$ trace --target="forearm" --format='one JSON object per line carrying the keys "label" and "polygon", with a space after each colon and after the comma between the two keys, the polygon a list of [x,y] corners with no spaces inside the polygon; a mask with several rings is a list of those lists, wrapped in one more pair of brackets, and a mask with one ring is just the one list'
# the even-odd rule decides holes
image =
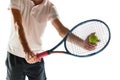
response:
{"label": "forearm", "polygon": [[30,49],[28,44],[27,41],[23,27],[21,23],[19,22],[15,23],[19,26],[18,29],[18,31],[19,39],[22,45],[24,52],[30,52]]}
{"label": "forearm", "polygon": [[30,49],[27,42],[25,34],[22,23],[22,18],[19,10],[15,9],[11,9],[13,15],[15,27],[16,31],[18,31],[18,36],[24,51],[27,52],[31,51],[30,50]]}
{"label": "forearm", "polygon": [[[63,25],[60,21],[59,19],[55,19],[52,23],[58,32],[60,36],[64,38],[65,36],[70,30]],[[82,46],[83,46],[83,42],[85,41],[74,34],[70,34],[67,39],[67,41],[68,41],[77,45]]]}
{"label": "forearm", "polygon": [[[83,44],[84,40],[73,33],[70,33],[70,36],[69,34],[67,38],[67,42],[68,41],[76,45],[83,47]],[[67,34],[70,30],[65,27],[62,28],[65,28],[60,31],[59,32],[60,36],[64,38],[65,36],[66,34],[67,36]]]}
{"label": "forearm", "polygon": [[[88,37],[84,40],[80,37],[76,35],[73,33],[72,33],[68,36],[67,41],[68,41],[73,44],[75,44],[75,45],[83,48],[88,50],[92,50],[95,49],[95,45],[92,45],[90,44],[88,39],[91,34],[87,36]],[[59,19],[56,19],[52,21],[53,26],[54,26],[60,35],[60,36],[64,38],[65,36],[70,30],[68,29],[61,23]]]}
{"label": "forearm", "polygon": [[70,41],[68,42],[72,43],[78,46],[83,47],[84,45],[83,46],[84,40],[79,37],[76,35],[72,33],[68,36],[67,41]]}

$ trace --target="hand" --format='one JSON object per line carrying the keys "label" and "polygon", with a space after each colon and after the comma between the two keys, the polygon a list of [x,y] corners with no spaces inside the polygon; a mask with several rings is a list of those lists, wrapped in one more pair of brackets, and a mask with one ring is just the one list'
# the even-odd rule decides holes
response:
{"label": "hand", "polygon": [[94,35],[92,34],[96,34],[94,33],[96,32],[92,33],[89,35],[88,36],[84,42],[84,49],[90,50],[90,51],[95,49],[97,45],[98,44],[93,44],[89,42],[89,36]]}
{"label": "hand", "polygon": [[26,53],[25,58],[25,60],[28,62],[26,63],[33,64],[40,61],[40,59],[38,59],[36,55],[32,52],[28,52],[30,53]]}

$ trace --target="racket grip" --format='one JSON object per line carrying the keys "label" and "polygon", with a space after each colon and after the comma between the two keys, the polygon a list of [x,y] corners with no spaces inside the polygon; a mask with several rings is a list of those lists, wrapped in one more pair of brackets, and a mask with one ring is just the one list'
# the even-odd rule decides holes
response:
{"label": "racket grip", "polygon": [[44,51],[46,52],[38,53],[36,56],[40,59],[48,55],[50,53],[48,51]]}

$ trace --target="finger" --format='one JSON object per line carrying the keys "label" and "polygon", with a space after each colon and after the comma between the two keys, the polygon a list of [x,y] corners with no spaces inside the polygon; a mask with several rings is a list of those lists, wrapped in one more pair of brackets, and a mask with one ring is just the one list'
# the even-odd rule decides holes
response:
{"label": "finger", "polygon": [[35,61],[33,57],[29,56],[28,55],[25,59],[27,62],[31,64],[31,63],[35,63],[33,62]]}
{"label": "finger", "polygon": [[35,62],[40,62],[40,60],[35,54],[29,53],[30,54],[26,54],[25,57],[26,61],[30,64],[37,63]]}
{"label": "finger", "polygon": [[40,62],[40,60],[35,54],[34,59],[36,62]]}
{"label": "finger", "polygon": [[95,35],[97,33],[95,32],[94,32],[89,35]]}
{"label": "finger", "polygon": [[86,49],[89,50],[93,50],[97,47],[94,45],[88,45],[90,44],[86,45]]}
{"label": "finger", "polygon": [[97,46],[97,44],[88,43],[88,45],[93,47]]}
{"label": "finger", "polygon": [[27,63],[32,64],[36,63],[36,61],[35,60],[31,58],[32,59],[27,59]]}
{"label": "finger", "polygon": [[95,35],[96,33],[97,32],[93,32],[89,34],[88,37],[92,36],[90,35]]}
{"label": "finger", "polygon": [[30,59],[32,63],[40,62],[40,60],[36,55],[34,56]]}

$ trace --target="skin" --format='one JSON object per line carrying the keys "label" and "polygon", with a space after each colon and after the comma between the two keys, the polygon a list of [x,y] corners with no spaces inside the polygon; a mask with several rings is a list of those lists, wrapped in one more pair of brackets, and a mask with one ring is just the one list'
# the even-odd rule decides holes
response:
{"label": "skin", "polygon": [[41,4],[43,1],[44,0],[30,0],[33,1],[35,5]]}
{"label": "skin", "polygon": [[[22,23],[22,19],[20,18],[22,18],[19,10],[15,9],[11,8],[13,9],[11,9],[14,20],[14,24],[15,24],[18,26],[14,28],[19,30],[15,30],[18,31],[20,41],[22,45],[23,49],[25,53],[26,54],[25,59],[29,64],[32,64],[40,61],[40,59],[38,59],[36,55],[31,51],[27,41],[26,38]],[[58,18],[56,19],[51,22],[53,26],[58,32],[61,37],[64,37],[65,36],[68,31],[69,33],[69,29],[66,28],[61,22]],[[73,34],[72,34],[70,39],[72,42],[72,39],[77,39],[79,42],[80,47],[85,48],[83,49],[91,50],[95,49],[95,45],[93,45],[89,44],[88,37],[87,37],[85,41],[77,37]],[[41,4],[43,0],[31,0],[33,1],[35,5]],[[89,37],[91,35],[90,33]]]}

